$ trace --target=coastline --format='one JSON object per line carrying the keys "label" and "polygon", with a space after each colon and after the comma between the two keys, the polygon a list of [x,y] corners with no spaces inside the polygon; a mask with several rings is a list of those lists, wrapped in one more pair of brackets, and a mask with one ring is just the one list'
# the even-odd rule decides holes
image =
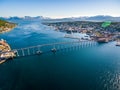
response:
{"label": "coastline", "polygon": [[0,44],[1,48],[0,49],[1,53],[0,51],[0,64],[1,64],[7,61],[7,60],[12,58],[16,56],[15,55],[14,52],[11,52],[11,47],[10,46],[5,40],[1,39]]}
{"label": "coastline", "polygon": [[14,29],[17,25],[18,24],[14,23],[3,20],[0,19],[0,34],[3,33],[8,32]]}
{"label": "coastline", "polygon": [[1,31],[0,34],[1,34],[12,31],[14,28],[18,25],[14,25],[16,26],[12,28],[9,28],[6,30]]}

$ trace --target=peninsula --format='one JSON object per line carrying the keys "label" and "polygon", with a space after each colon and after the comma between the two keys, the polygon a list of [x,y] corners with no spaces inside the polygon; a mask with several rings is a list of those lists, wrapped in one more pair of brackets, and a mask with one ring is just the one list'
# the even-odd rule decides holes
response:
{"label": "peninsula", "polygon": [[16,27],[16,25],[17,24],[13,23],[3,20],[0,19],[0,33],[8,32],[9,31]]}
{"label": "peninsula", "polygon": [[100,42],[108,42],[113,40],[117,40],[120,35],[120,22],[109,22],[111,21],[100,22],[84,21],[74,21],[72,22],[56,22],[48,23],[50,22],[46,23],[43,23],[43,24],[48,26],[54,29],[54,30],[58,30],[63,32],[72,33],[70,32],[79,33],[85,33],[91,37],[93,41],[94,40]]}

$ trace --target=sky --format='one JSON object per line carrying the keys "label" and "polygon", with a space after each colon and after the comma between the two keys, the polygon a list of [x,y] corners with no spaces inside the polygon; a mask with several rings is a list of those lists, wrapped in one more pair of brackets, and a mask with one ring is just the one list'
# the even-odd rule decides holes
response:
{"label": "sky", "polygon": [[58,18],[73,17],[88,16],[105,15],[116,16],[120,16],[120,0],[0,0],[0,16],[4,17],[15,16],[23,17],[24,16],[41,16],[53,18]]}

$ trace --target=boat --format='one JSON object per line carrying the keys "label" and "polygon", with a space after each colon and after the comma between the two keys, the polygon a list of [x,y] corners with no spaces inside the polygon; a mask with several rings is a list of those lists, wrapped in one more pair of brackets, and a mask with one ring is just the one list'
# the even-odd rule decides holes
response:
{"label": "boat", "polygon": [[37,55],[38,53],[38,55],[43,53],[43,52],[39,50],[39,51],[36,52]]}
{"label": "boat", "polygon": [[118,42],[117,41],[116,46],[120,46],[120,42]]}
{"label": "boat", "polygon": [[52,52],[55,53],[57,51],[56,48],[51,49]]}
{"label": "boat", "polygon": [[109,41],[109,39],[104,37],[98,37],[97,40],[98,43],[108,43]]}
{"label": "boat", "polygon": [[63,37],[68,38],[74,39],[85,40],[91,40],[90,36],[86,34],[78,33],[72,33],[70,34],[65,34],[65,36]]}

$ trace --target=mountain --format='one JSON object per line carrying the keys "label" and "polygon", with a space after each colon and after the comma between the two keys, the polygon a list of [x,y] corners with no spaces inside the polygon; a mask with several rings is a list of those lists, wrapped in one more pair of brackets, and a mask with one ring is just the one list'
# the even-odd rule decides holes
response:
{"label": "mountain", "polygon": [[99,15],[100,16],[95,16],[86,18],[86,20],[101,21],[114,21],[117,22],[115,21],[120,22],[120,17],[105,16]]}
{"label": "mountain", "polygon": [[29,16],[19,17],[16,16],[7,18],[3,17],[0,17],[1,19],[6,20],[42,20],[44,22],[60,22],[73,21],[94,21],[98,22],[103,21],[109,21],[116,22],[120,22],[120,17],[114,17],[110,16],[98,15],[98,16],[84,17],[85,16],[81,17],[72,17],[68,18],[56,19],[52,19],[47,17],[39,16],[33,17]]}
{"label": "mountain", "polygon": [[84,17],[73,17],[69,18],[55,19],[49,19],[44,21],[48,22],[46,21],[51,22],[60,22],[73,21],[93,21],[98,22],[109,21],[116,22],[120,22],[120,17],[116,17],[108,16],[98,15],[98,16]]}
{"label": "mountain", "polygon": [[12,21],[17,20],[39,20],[50,19],[48,17],[38,16],[34,17],[28,16],[21,17],[15,16],[13,17],[0,17],[0,19],[5,20],[11,21],[12,19]]}

